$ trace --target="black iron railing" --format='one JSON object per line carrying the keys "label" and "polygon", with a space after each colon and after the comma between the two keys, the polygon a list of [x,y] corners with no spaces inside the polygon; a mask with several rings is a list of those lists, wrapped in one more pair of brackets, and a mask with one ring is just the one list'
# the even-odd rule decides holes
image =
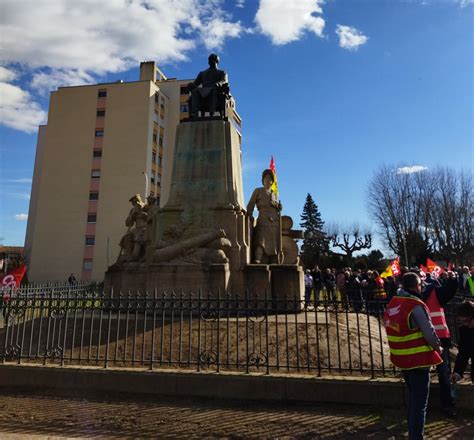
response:
{"label": "black iron railing", "polygon": [[[376,376],[393,376],[396,372],[389,360],[389,351],[382,319],[386,301],[378,300],[369,301],[357,292],[357,301],[352,294],[330,296],[323,292],[315,303],[313,295],[308,303],[292,296],[280,299],[250,293],[239,294],[160,292],[107,294],[82,288],[19,290],[4,303],[4,327],[0,329],[0,362],[31,363],[112,367],[137,367],[150,369],[168,367],[186,369],[222,371],[306,373],[320,376],[325,373]],[[455,301],[446,307],[446,315],[456,341],[457,327],[454,313]]]}

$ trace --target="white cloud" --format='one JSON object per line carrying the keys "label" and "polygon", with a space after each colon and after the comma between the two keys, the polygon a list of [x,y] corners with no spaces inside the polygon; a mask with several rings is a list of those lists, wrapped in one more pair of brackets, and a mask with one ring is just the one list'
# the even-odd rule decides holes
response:
{"label": "white cloud", "polygon": [[42,71],[34,73],[31,83],[32,87],[41,94],[46,95],[51,91],[56,89],[60,86],[66,86],[90,84],[95,82],[93,76],[81,70],[70,70],[66,71],[61,69],[54,69],[47,72]]}
{"label": "white cloud", "polygon": [[429,169],[425,166],[418,165],[415,165],[411,166],[407,166],[401,167],[397,169],[396,174],[410,174],[419,172]]}
{"label": "white cloud", "polygon": [[474,0],[459,0],[459,4],[462,8],[467,6],[472,5],[474,4]]}
{"label": "white cloud", "polygon": [[208,49],[212,49],[221,48],[226,38],[231,37],[238,37],[244,30],[240,23],[234,23],[223,21],[223,19],[219,17],[216,17],[205,25],[203,29],[202,36],[204,45]]}
{"label": "white cloud", "polygon": [[16,220],[23,221],[28,219],[28,214],[27,214],[21,213],[23,214],[17,214],[14,216]]}
{"label": "white cloud", "polygon": [[21,193],[13,192],[9,192],[4,195],[17,199],[24,200],[30,200],[30,194],[28,193]]}
{"label": "white cloud", "polygon": [[0,82],[0,122],[6,126],[22,131],[32,133],[38,129],[38,125],[43,124],[46,120],[46,112],[42,110],[38,103],[34,102],[28,92],[14,85],[3,82]]}
{"label": "white cloud", "polygon": [[[16,74],[11,68],[12,64],[21,65],[23,72],[31,78],[27,86],[32,93],[46,94],[60,86],[78,85],[99,82],[99,77],[110,73],[125,71],[145,60],[154,60],[161,64],[185,60],[189,51],[202,43],[207,49],[221,47],[227,38],[236,38],[246,31],[240,23],[234,21],[224,9],[224,0],[103,0],[99,2],[95,0],[23,0],[20,8],[17,0],[3,0],[0,18],[0,61],[4,67],[0,68],[0,78],[5,83],[9,83],[16,79]],[[32,131],[45,119],[45,113],[26,91],[11,84],[3,84],[2,95],[1,123],[19,130]]]}
{"label": "white cloud", "polygon": [[245,6],[245,0],[236,0],[235,2],[235,6],[238,8],[244,8]]}
{"label": "white cloud", "polygon": [[[219,27],[232,30],[224,35],[235,38],[239,34],[223,10],[223,2],[219,0],[105,0],[98,2],[94,0],[24,0],[22,7],[18,7],[18,0],[3,0],[2,10],[0,50],[4,64],[14,62],[25,64],[33,68],[47,67],[64,72],[72,71],[101,74],[123,71],[143,60],[155,60],[160,63],[184,60],[187,52],[203,39],[217,17],[221,20]],[[185,29],[194,31],[191,35],[184,33]]]}
{"label": "white cloud", "polygon": [[345,49],[352,50],[357,50],[360,46],[364,44],[368,41],[368,37],[366,36],[360,31],[353,27],[341,25],[337,25],[336,31],[335,31],[339,38],[339,46]]}
{"label": "white cloud", "polygon": [[321,5],[323,0],[260,0],[260,4],[255,19],[258,27],[262,33],[270,37],[273,43],[277,45],[285,44],[300,39],[306,31],[312,32],[319,37],[322,37],[325,24],[324,18],[313,14],[322,14]]}
{"label": "white cloud", "polygon": [[32,179],[30,178],[20,178],[18,179],[10,179],[6,181],[9,183],[32,183]]}
{"label": "white cloud", "polygon": [[0,82],[10,82],[16,79],[17,78],[17,74],[14,70],[5,68],[5,67],[0,66]]}

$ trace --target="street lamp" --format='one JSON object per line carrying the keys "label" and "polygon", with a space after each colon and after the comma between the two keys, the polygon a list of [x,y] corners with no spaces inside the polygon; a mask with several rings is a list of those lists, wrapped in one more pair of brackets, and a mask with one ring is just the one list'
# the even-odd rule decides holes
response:
{"label": "street lamp", "polygon": [[144,198],[146,199],[148,195],[149,182],[147,173],[146,172],[142,172],[143,176],[144,174],[145,180],[145,196]]}

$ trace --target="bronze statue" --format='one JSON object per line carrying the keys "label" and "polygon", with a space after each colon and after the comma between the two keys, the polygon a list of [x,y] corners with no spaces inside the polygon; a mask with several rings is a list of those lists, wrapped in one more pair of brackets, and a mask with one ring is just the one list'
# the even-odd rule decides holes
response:
{"label": "bronze statue", "polygon": [[274,177],[273,172],[269,169],[265,169],[262,174],[262,181],[263,187],[255,189],[247,206],[247,215],[250,217],[253,225],[253,219],[252,215],[256,205],[259,212],[259,214],[252,238],[253,257],[252,261],[257,264],[262,263],[277,264],[281,262],[283,258],[282,251],[281,228],[281,219],[280,214],[282,206],[276,195],[271,188],[274,181]]}
{"label": "bronze statue", "polygon": [[143,257],[145,249],[145,235],[147,223],[147,213],[144,209],[144,205],[139,193],[129,199],[133,206],[129,213],[125,223],[128,228],[127,233],[122,238],[119,244],[121,249],[117,262],[127,262],[138,261]]}
{"label": "bronze statue", "polygon": [[225,116],[226,99],[230,98],[228,79],[226,72],[217,68],[219,61],[219,57],[215,54],[211,54],[208,59],[210,67],[206,70],[200,72],[194,82],[188,84],[188,89],[191,93],[189,100],[189,111],[191,119],[197,119],[199,112],[209,112],[211,117],[218,111],[221,117]]}

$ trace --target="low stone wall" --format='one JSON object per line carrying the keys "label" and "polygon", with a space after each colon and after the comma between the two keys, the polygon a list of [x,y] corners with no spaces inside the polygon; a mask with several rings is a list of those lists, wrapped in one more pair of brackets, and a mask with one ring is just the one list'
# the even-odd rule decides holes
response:
{"label": "low stone wall", "polygon": [[[401,380],[395,379],[369,379],[365,378],[329,377],[318,378],[310,376],[191,372],[179,370],[156,370],[152,371],[132,369],[101,369],[89,367],[66,367],[2,364],[0,368],[0,387],[71,389],[139,393],[178,397],[204,397],[208,398],[271,401],[339,403],[393,407],[403,406],[406,401],[405,388]],[[461,383],[458,387],[458,409],[474,410],[474,385]],[[439,407],[439,392],[437,384],[433,384],[429,404],[434,407]]]}

